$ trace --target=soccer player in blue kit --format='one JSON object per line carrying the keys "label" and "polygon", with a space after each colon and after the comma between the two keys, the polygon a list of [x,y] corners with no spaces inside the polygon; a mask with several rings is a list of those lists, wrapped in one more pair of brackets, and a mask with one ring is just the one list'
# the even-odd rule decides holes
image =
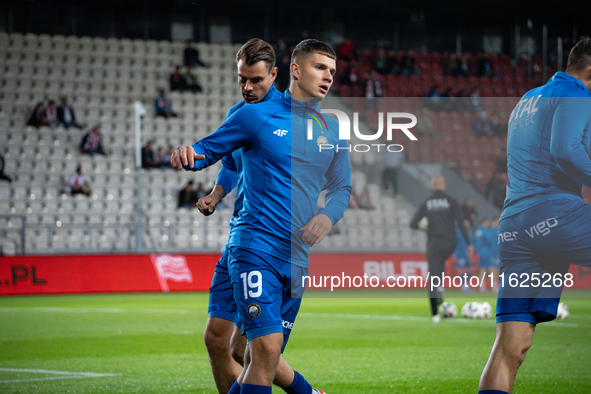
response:
{"label": "soccer player in blue kit", "polygon": [[[180,147],[170,162],[176,167],[198,170],[214,163],[237,149],[243,149],[242,158],[244,185],[244,201],[229,240],[229,270],[241,326],[248,339],[244,370],[229,393],[271,393],[271,385],[300,305],[303,288],[302,280],[307,273],[309,247],[320,242],[342,216],[348,204],[351,188],[351,172],[346,142],[338,140],[336,121],[330,118],[323,119],[325,128],[313,126],[313,138],[305,131],[312,114],[319,115],[317,104],[329,91],[335,71],[336,56],[330,46],[315,40],[304,40],[297,46],[292,55],[290,88],[278,99],[244,107],[237,111],[214,133],[190,147]],[[317,214],[316,204],[320,191],[326,184],[327,204]],[[292,385],[295,392],[302,383],[299,375],[295,374]],[[324,149],[328,146],[346,147],[340,150]],[[308,393],[313,391],[306,381]]]}
{"label": "soccer player in blue kit", "polygon": [[[511,393],[519,366],[523,363],[527,350],[531,347],[536,324],[555,319],[563,285],[569,285],[567,273],[570,264],[591,266],[591,206],[586,204],[582,197],[582,187],[591,188],[591,135],[591,38],[584,35],[569,53],[566,72],[557,72],[545,85],[530,91],[523,96],[510,116],[507,148],[509,184],[499,227],[498,239],[501,270],[501,280],[497,302],[497,326],[495,342],[479,383],[479,394],[496,394]],[[550,288],[542,288],[541,283],[549,277]],[[508,282],[512,273],[514,278],[519,278],[518,284]],[[554,284],[554,278],[561,278],[561,285]]]}

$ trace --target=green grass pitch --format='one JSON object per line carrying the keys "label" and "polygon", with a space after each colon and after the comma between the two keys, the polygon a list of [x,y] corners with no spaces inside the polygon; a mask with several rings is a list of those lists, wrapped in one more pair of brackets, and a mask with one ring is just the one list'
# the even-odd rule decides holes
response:
{"label": "green grass pitch", "polygon": [[[0,298],[0,393],[216,393],[202,336],[207,316],[207,293],[176,293],[172,294],[140,294],[4,297]],[[447,319],[436,325],[428,317],[427,298],[385,298],[305,298],[284,357],[316,387],[329,393],[476,393],[479,377],[490,351],[495,332],[494,320]],[[534,343],[517,377],[514,393],[591,393],[591,303],[588,298],[563,298],[572,313],[567,321],[542,324],[537,327]],[[467,301],[484,300],[477,295],[469,299],[457,297],[459,293],[447,292],[446,300],[455,302],[459,309]],[[274,387],[274,393],[284,392]]]}

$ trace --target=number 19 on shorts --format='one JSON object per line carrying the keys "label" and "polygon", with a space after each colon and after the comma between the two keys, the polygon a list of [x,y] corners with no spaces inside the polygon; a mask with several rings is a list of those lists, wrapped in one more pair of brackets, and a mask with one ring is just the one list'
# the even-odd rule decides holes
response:
{"label": "number 19 on shorts", "polygon": [[254,298],[259,297],[262,293],[262,276],[260,271],[253,271],[249,272],[244,272],[239,275],[242,280],[244,295],[245,300],[250,297]]}

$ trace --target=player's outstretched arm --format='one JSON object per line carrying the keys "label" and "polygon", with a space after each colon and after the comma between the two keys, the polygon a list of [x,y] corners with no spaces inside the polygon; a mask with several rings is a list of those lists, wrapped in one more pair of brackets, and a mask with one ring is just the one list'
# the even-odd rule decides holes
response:
{"label": "player's outstretched arm", "polygon": [[193,169],[195,161],[203,160],[206,156],[195,153],[193,146],[189,145],[186,146],[182,146],[176,149],[171,156],[170,160],[172,167],[182,170],[184,166]]}
{"label": "player's outstretched arm", "polygon": [[237,111],[228,119],[213,133],[192,145],[193,149],[197,154],[204,155],[204,159],[196,162],[194,167],[188,169],[200,170],[217,162],[234,151],[251,143],[255,143],[257,132],[264,123],[266,119],[265,114],[257,110],[256,106],[245,106]]}

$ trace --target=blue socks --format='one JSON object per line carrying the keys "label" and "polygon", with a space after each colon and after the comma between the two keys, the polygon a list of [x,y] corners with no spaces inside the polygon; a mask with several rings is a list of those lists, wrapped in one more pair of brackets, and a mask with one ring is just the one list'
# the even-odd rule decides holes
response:
{"label": "blue socks", "polygon": [[241,390],[241,386],[235,381],[233,385],[230,389],[228,393],[229,394],[240,394]]}
{"label": "blue socks", "polygon": [[306,381],[304,377],[294,370],[294,375],[295,373],[294,379],[290,386],[283,390],[288,394],[311,394],[312,388],[310,384]]}
{"label": "blue socks", "polygon": [[242,384],[240,393],[243,394],[271,394],[272,392],[272,387],[268,386],[252,385],[244,383],[245,384]]}
{"label": "blue socks", "polygon": [[477,392],[479,393],[477,394],[510,394],[504,391],[494,390],[481,390]]}

